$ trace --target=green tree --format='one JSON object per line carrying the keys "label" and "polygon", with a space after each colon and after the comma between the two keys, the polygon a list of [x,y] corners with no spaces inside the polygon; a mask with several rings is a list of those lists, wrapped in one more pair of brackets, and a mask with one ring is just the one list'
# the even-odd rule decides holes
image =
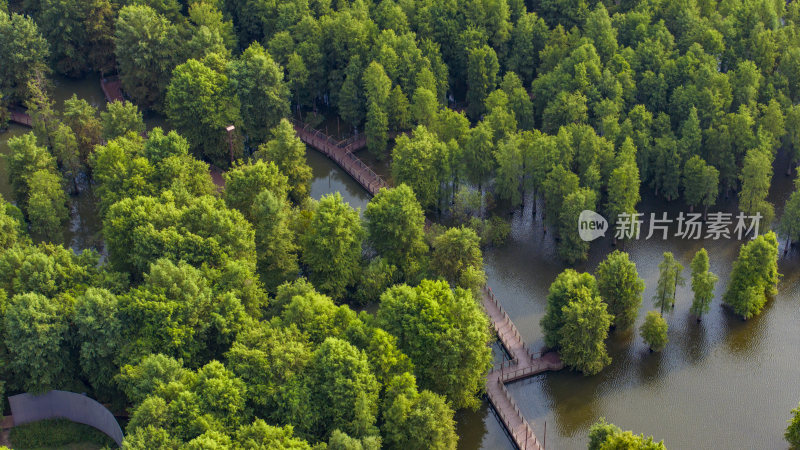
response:
{"label": "green tree", "polygon": [[224,199],[229,208],[236,209],[252,222],[257,219],[253,214],[253,206],[255,198],[264,190],[270,191],[278,201],[283,201],[286,197],[288,187],[287,178],[279,169],[276,164],[270,161],[266,162],[260,159],[248,164],[236,165],[224,174],[225,184]]}
{"label": "green tree", "polygon": [[64,109],[63,114],[64,122],[72,129],[77,139],[80,159],[83,164],[87,164],[90,155],[95,146],[101,142],[102,127],[99,119],[97,115],[97,109],[85,100],[77,98],[75,93],[72,97],[64,101]]}
{"label": "green tree", "polygon": [[563,310],[580,289],[587,288],[592,296],[599,295],[596,279],[590,273],[579,273],[572,269],[566,269],[558,275],[549,288],[549,292],[547,298],[547,305],[545,314],[540,321],[540,325],[544,333],[545,345],[550,348],[557,348],[560,342],[558,333],[564,324]]}
{"label": "green tree", "polygon": [[748,319],[760,313],[768,299],[777,294],[777,284],[780,277],[777,266],[778,248],[777,238],[774,232],[768,232],[743,245],[740,249],[738,257],[734,264],[728,288],[723,297],[723,301],[732,307],[734,312],[743,318]]}
{"label": "green tree", "polygon": [[34,292],[16,295],[11,298],[6,306],[3,325],[5,344],[8,351],[8,364],[21,390],[33,393],[42,393],[51,389],[66,388],[74,382],[74,366],[69,349],[69,329],[73,308],[73,301],[69,296],[50,298]]}
{"label": "green tree", "polygon": [[493,171],[495,164],[493,156],[494,147],[493,136],[494,132],[489,124],[484,121],[469,130],[464,140],[461,162],[463,166],[464,175],[467,181],[476,185],[481,192],[483,187],[487,182]]}
{"label": "green tree", "polygon": [[119,366],[115,363],[120,347],[119,339],[122,329],[119,314],[119,306],[117,296],[105,289],[89,288],[85,293],[77,298],[75,304],[75,324],[80,354],[79,358],[81,373],[90,383],[100,398],[109,399],[118,393],[113,377],[119,372]]}
{"label": "green tree", "polygon": [[665,319],[656,311],[649,311],[646,316],[644,322],[640,328],[640,334],[650,349],[650,351],[660,351],[664,349],[668,341],[667,330],[668,332],[668,325]]}
{"label": "green tree", "polygon": [[601,417],[599,421],[592,425],[589,432],[589,439],[588,450],[615,450],[626,449],[649,450],[667,450],[662,441],[654,442],[652,437],[644,437],[644,435],[635,435],[629,431],[623,431],[617,426],[607,422]]}
{"label": "green tree", "polygon": [[671,252],[664,252],[662,261],[659,265],[659,277],[654,300],[655,306],[659,307],[662,315],[664,310],[669,307],[674,307],[677,286],[683,286],[685,281],[681,273],[684,269],[682,265],[676,260]]}
{"label": "green tree", "polygon": [[714,167],[705,163],[705,162],[700,156],[694,155],[685,163],[683,174],[684,198],[692,211],[695,206],[703,206],[705,211],[716,203],[719,187],[719,171]]}
{"label": "green tree", "polygon": [[367,241],[371,247],[389,263],[401,268],[406,277],[412,277],[425,267],[424,257],[428,250],[424,237],[425,218],[421,207],[417,201],[412,189],[404,183],[395,188],[389,189],[381,189],[378,193],[368,204],[364,214]]}
{"label": "green tree", "polygon": [[120,10],[115,26],[114,43],[116,61],[119,67],[122,86],[135,103],[146,109],[161,109],[172,70],[179,61],[179,29],[167,19],[148,6],[136,4],[125,6]]}
{"label": "green tree", "polygon": [[472,48],[468,50],[467,80],[468,89],[467,94],[468,107],[467,112],[470,118],[477,120],[485,111],[484,101],[489,94],[494,91],[497,85],[497,79],[499,68],[498,58],[494,50],[486,44],[481,47]]}
{"label": "green tree", "polygon": [[695,255],[691,263],[692,277],[691,279],[694,296],[690,311],[696,316],[698,323],[701,319],[702,315],[708,312],[714,293],[714,288],[718,279],[716,275],[709,271],[709,260],[707,251],[702,247]]}
{"label": "green tree", "polygon": [[769,190],[773,173],[771,155],[767,149],[755,148],[747,152],[739,178],[741,182],[741,189],[739,193],[739,207],[742,212],[749,215],[761,214],[763,223],[770,224],[774,214],[774,207],[766,200]]}
{"label": "green tree", "polygon": [[639,191],[641,183],[639,173],[639,169],[636,163],[636,149],[631,139],[627,138],[620,148],[616,163],[617,167],[612,171],[608,181],[608,200],[606,206],[606,211],[612,222],[612,225],[616,224],[616,220],[621,213],[636,214],[636,206],[641,199]]}
{"label": "green tree", "polygon": [[383,436],[383,444],[391,448],[427,448],[441,450],[455,450],[458,438],[455,432],[455,423],[452,409],[443,397],[428,391],[418,392],[415,378],[408,372],[393,378],[386,388],[385,405],[383,409],[383,416],[384,424],[381,428]]}
{"label": "green tree", "polygon": [[298,405],[301,421],[295,421],[299,429],[318,439],[326,439],[335,429],[343,430],[350,435],[360,438],[372,434],[378,411],[378,397],[380,386],[372,372],[365,354],[347,342],[330,336],[312,354],[302,383],[303,397],[296,399],[304,401]]}
{"label": "green tree", "polygon": [[800,405],[791,411],[792,416],[790,420],[788,420],[789,425],[788,425],[784,435],[785,438],[793,448],[800,448]]}
{"label": "green tree", "polygon": [[56,168],[55,160],[45,148],[38,145],[36,137],[32,132],[20,136],[9,138],[7,142],[10,152],[8,159],[8,179],[13,191],[15,199],[18,205],[27,206],[31,194],[30,187],[30,180],[37,171],[55,172]]}
{"label": "green tree", "polygon": [[255,197],[252,204],[251,215],[255,232],[257,263],[258,271],[268,290],[273,291],[282,283],[295,277],[299,272],[297,253],[298,248],[294,240],[294,235],[289,227],[290,217],[287,202],[276,197],[274,193],[265,189]]}
{"label": "green tree", "polygon": [[596,272],[597,284],[599,295],[608,306],[608,312],[614,316],[612,323],[614,327],[623,330],[630,328],[635,322],[642,300],[642,296],[645,286],[644,281],[640,278],[635,265],[629,258],[627,253],[616,250],[598,265]]}
{"label": "green tree", "polygon": [[26,207],[26,211],[30,222],[32,234],[39,236],[46,240],[53,242],[60,242],[64,239],[62,225],[69,219],[69,211],[67,207],[67,197],[62,187],[62,180],[60,176],[50,171],[45,169],[33,173],[28,183],[30,194]]}
{"label": "green tree", "polygon": [[[415,374],[420,383],[421,387],[445,396],[454,408],[477,407],[479,403],[476,394],[483,388],[485,372],[490,366],[491,352],[487,344],[491,339],[488,320],[479,303],[470,292],[459,288],[452,290],[446,282],[425,280],[415,287],[400,285],[390,288],[382,295],[377,317],[379,326],[397,337],[400,349],[410,357],[415,367]],[[441,373],[449,373],[449,377],[442,377]]]}
{"label": "green tree", "polygon": [[563,200],[558,220],[558,236],[561,238],[557,245],[558,254],[561,259],[570,264],[587,259],[588,251],[590,247],[590,243],[580,238],[577,227],[579,216],[582,211],[587,210],[592,211],[596,209],[596,200],[597,196],[596,192],[588,188],[581,188],[567,195]]}
{"label": "green tree", "polygon": [[784,207],[784,211],[780,221],[779,228],[780,232],[786,235],[787,239],[784,254],[789,251],[792,242],[795,241],[800,240],[800,190],[795,190],[790,196]]}
{"label": "green tree", "polygon": [[230,63],[231,80],[236,94],[241,104],[241,120],[246,134],[252,140],[251,147],[264,142],[271,136],[268,131],[278,126],[281,119],[289,115],[290,109],[290,94],[289,89],[284,81],[284,74],[281,66],[276,63],[269,54],[258,42],[254,42],[244,51],[238,59]]}
{"label": "green tree", "polygon": [[55,69],[60,73],[73,77],[78,77],[91,70],[104,73],[114,69],[113,46],[113,33],[115,13],[110,0],[42,0],[39,4],[41,10],[36,20],[44,32],[45,37],[51,45],[52,57]]}
{"label": "green tree", "polygon": [[448,148],[446,144],[440,141],[437,136],[423,126],[418,126],[410,137],[405,135],[398,137],[392,155],[392,163],[391,167],[393,178],[397,184],[405,183],[412,188],[422,207],[427,210],[437,206],[441,197],[441,185],[445,180],[441,175],[448,170],[447,163]]}
{"label": "green tree", "polygon": [[364,233],[358,211],[350,207],[338,193],[322,196],[316,208],[308,231],[302,238],[302,262],[308,269],[310,281],[323,292],[337,299],[344,297],[346,289],[357,281],[361,266],[362,244]]}
{"label": "green tree", "polygon": [[410,105],[407,97],[398,84],[392,90],[389,97],[387,107],[387,114],[389,117],[389,128],[395,131],[410,129],[411,120]]}
{"label": "green tree", "polygon": [[448,229],[434,239],[431,260],[431,267],[435,273],[439,275],[452,285],[471,290],[477,296],[480,292],[480,288],[484,286],[486,281],[486,276],[483,269],[483,260],[480,248],[480,239],[473,229],[465,227],[456,227]]}
{"label": "green tree", "polygon": [[494,153],[497,167],[497,175],[495,181],[495,188],[499,198],[508,200],[515,206],[521,204],[524,192],[524,188],[522,182],[525,175],[525,157],[524,153],[525,140],[528,136],[525,134],[516,133],[508,136],[502,141],[498,145]]}
{"label": "green tree", "polygon": [[593,375],[598,373],[612,361],[607,353],[605,343],[613,316],[607,312],[607,305],[587,287],[580,287],[572,293],[568,302],[562,309],[563,325],[558,329],[557,336],[559,344],[561,358],[566,365],[582,372],[586,375]]}
{"label": "green tree", "polygon": [[300,204],[308,198],[313,173],[306,160],[306,147],[296,134],[289,120],[283,119],[271,131],[270,140],[260,146],[254,157],[269,161],[273,161],[277,166],[282,174],[288,178],[288,193],[291,200],[296,204]]}
{"label": "green tree", "polygon": [[168,119],[182,136],[186,137],[192,149],[198,157],[203,157],[215,164],[226,167],[241,149],[233,150],[234,154],[230,155],[226,127],[240,122],[239,101],[228,76],[203,62],[191,59],[175,68],[167,90],[165,108]]}
{"label": "green tree", "polygon": [[136,105],[127,101],[115,101],[107,104],[106,109],[100,113],[100,118],[102,125],[102,137],[106,140],[110,140],[124,135],[131,131],[140,134],[145,133],[145,126],[141,113]]}
{"label": "green tree", "polygon": [[0,93],[5,102],[12,104],[26,101],[30,98],[29,81],[38,73],[43,74],[48,72],[48,60],[50,53],[49,43],[42,35],[33,19],[27,16],[15,13],[9,14],[5,11],[0,11],[0,60],[4,61],[0,68]]}
{"label": "green tree", "polygon": [[387,144],[389,125],[389,121],[386,109],[382,107],[376,102],[369,102],[367,106],[365,128],[365,132],[368,150],[378,159],[383,159]]}
{"label": "green tree", "polygon": [[587,97],[579,92],[570,93],[566,91],[560,91],[554,99],[549,102],[543,112],[542,119],[542,130],[549,133],[556,133],[560,127],[570,124],[577,124],[586,123],[588,119]]}

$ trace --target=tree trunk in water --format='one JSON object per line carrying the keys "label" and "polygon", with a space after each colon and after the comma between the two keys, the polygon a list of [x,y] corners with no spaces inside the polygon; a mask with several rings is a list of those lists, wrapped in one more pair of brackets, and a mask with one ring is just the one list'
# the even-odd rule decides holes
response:
{"label": "tree trunk in water", "polygon": [[789,236],[787,236],[787,239],[786,246],[784,250],[784,254],[785,256],[788,252],[791,244],[791,237]]}

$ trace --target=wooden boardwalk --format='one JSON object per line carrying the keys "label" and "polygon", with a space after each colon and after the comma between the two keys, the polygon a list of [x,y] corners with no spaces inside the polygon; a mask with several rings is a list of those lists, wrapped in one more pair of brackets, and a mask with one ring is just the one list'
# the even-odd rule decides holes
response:
{"label": "wooden boardwalk", "polygon": [[116,76],[111,78],[102,78],[101,83],[101,87],[104,93],[107,102],[110,103],[114,101],[122,102],[124,99],[122,92],[121,85],[121,81]]}
{"label": "wooden boardwalk", "polygon": [[12,122],[28,127],[32,127],[32,117],[22,110],[14,108],[9,109],[10,114],[9,119]]}
{"label": "wooden boardwalk", "polygon": [[352,153],[366,147],[366,137],[362,135],[342,141],[337,141],[331,137],[301,122],[292,120],[297,135],[303,142],[324,154],[335,162],[374,197],[382,187],[389,187],[388,183]]}
{"label": "wooden boardwalk", "polygon": [[525,450],[539,450],[544,448],[535,435],[533,429],[524,417],[508,391],[505,384],[545,372],[559,370],[564,366],[558,354],[553,352],[542,354],[533,354],[522,340],[516,327],[495,297],[491,289],[487,287],[483,291],[482,302],[500,341],[511,357],[511,361],[505,361],[498,367],[489,372],[486,383],[486,392],[489,400],[517,448]]}

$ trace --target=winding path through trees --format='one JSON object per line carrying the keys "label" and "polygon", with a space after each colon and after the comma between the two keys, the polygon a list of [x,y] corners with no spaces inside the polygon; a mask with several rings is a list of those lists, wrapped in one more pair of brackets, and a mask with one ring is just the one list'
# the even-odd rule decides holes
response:
{"label": "winding path through trees", "polygon": [[[490,287],[483,289],[482,304],[503,346],[512,359],[489,371],[486,382],[486,393],[489,400],[516,447],[523,450],[544,450],[544,442],[540,442],[529,423],[524,417],[507,389],[506,384],[536,375],[548,371],[556,371],[565,367],[557,353],[552,352],[541,354],[533,353],[522,340],[516,327],[496,298]],[[337,164],[373,196],[383,187],[390,187],[387,182],[352,153],[366,146],[366,137],[362,135],[342,141],[338,141],[304,123],[292,120],[297,135],[303,142],[322,153]],[[123,98],[118,82],[104,80],[102,86],[107,102]],[[31,127],[31,117],[20,111],[11,111],[11,121]],[[221,178],[221,173],[217,173],[217,178]]]}

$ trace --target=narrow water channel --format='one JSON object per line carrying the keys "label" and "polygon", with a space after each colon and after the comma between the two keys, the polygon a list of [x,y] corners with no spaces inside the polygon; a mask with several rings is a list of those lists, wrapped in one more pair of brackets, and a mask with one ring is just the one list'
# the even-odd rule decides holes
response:
{"label": "narrow water channel", "polygon": [[[509,385],[509,390],[540,438],[545,436],[548,449],[585,449],[588,427],[602,415],[623,428],[663,439],[670,449],[732,448],[786,449],[782,435],[788,415],[800,397],[800,247],[780,259],[781,281],[778,294],[760,317],[744,322],[719,305],[740,243],[736,241],[689,241],[673,239],[632,242],[625,245],[647,286],[637,326],[651,308],[662,252],[671,250],[686,269],[683,276],[688,279],[690,259],[701,246],[708,250],[712,269],[720,278],[710,313],[699,324],[690,316],[691,292],[688,283],[679,290],[675,309],[667,314],[670,342],[662,353],[650,354],[636,332],[614,333],[608,342],[612,365],[595,377],[586,377],[567,371],[545,374]],[[541,347],[543,341],[538,322],[544,313],[549,285],[561,270],[552,236],[543,232],[540,213],[533,219],[530,201],[512,216],[512,234],[506,246],[485,251],[485,265],[490,285],[517,326],[525,341],[533,348]],[[478,411],[458,411],[459,450],[513,448],[486,402]],[[312,198],[338,191],[352,207],[364,209],[370,197],[353,179],[317,151],[307,150],[308,161],[313,170]],[[99,224],[90,193],[73,198],[74,217],[66,234],[66,242],[77,250],[98,245]],[[59,103],[74,92],[91,103],[103,107],[103,96],[96,78],[78,81],[57,80],[55,98]],[[791,190],[791,179],[784,176],[786,160],[779,157],[770,197],[778,217]],[[668,211],[671,218],[687,208],[678,201],[666,205],[643,192],[644,199],[639,208],[644,213]],[[610,241],[601,239],[593,245],[589,260],[578,269],[592,271],[612,248]],[[8,154],[7,139],[29,131],[13,124],[0,137],[0,155]],[[5,159],[0,158],[0,194],[11,200]],[[735,212],[734,198],[724,201],[719,209]],[[162,124],[162,118],[147,118],[148,127]]]}

